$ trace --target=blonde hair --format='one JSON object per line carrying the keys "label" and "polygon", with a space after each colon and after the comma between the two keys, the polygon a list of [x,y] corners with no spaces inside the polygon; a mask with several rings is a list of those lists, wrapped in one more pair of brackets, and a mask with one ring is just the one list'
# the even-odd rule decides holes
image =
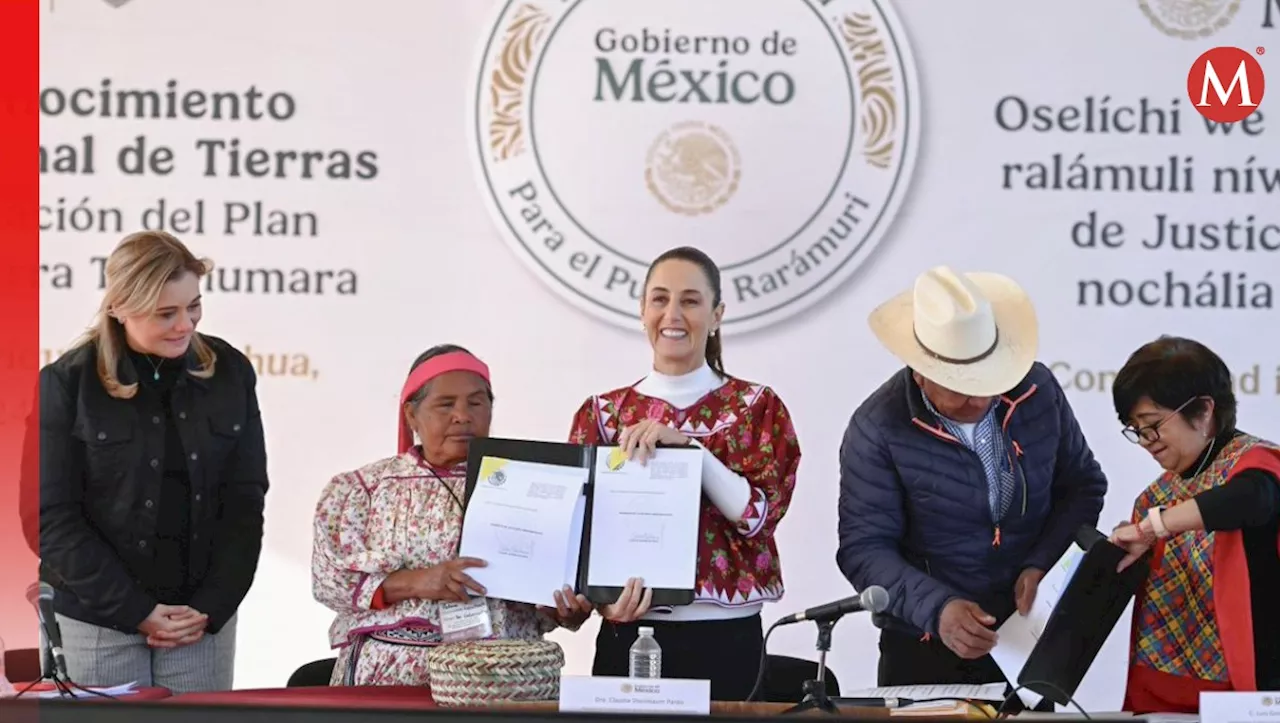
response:
{"label": "blonde hair", "polygon": [[[119,378],[119,367],[126,357],[127,342],[122,317],[152,314],[156,310],[164,284],[191,272],[201,279],[213,268],[211,260],[195,257],[184,244],[171,234],[161,231],[141,231],[126,236],[107,259],[105,266],[105,293],[93,323],[76,343],[76,347],[96,343],[96,369],[100,380],[109,395],[121,399],[131,399],[137,392],[138,384],[122,384]],[[199,368],[187,370],[193,376],[204,379],[213,377],[217,356],[200,334],[193,333],[191,346],[199,362]]]}

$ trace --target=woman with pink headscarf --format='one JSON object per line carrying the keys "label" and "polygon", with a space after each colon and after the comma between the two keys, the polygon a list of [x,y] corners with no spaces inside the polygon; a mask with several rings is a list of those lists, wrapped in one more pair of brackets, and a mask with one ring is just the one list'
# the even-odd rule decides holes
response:
{"label": "woman with pink headscarf", "polygon": [[[592,604],[569,589],[555,592],[556,609],[484,598],[485,590],[466,571],[485,562],[458,556],[462,527],[467,446],[472,438],[488,436],[494,399],[487,366],[467,350],[450,344],[430,348],[415,361],[401,393],[401,421],[397,455],[336,476],[324,489],[315,516],[312,581],[314,597],[338,614],[330,630],[330,645],[340,650],[331,685],[428,685],[427,651],[433,646],[456,639],[537,639],[560,626],[576,629],[591,615]],[[442,624],[442,612],[456,612],[450,619],[484,623],[453,631]]]}

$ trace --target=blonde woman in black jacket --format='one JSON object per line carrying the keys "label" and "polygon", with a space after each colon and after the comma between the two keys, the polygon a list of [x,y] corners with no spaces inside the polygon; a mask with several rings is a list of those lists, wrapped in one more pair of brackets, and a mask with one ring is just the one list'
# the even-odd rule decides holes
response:
{"label": "blonde woman in black jacket", "polygon": [[261,549],[264,499],[268,486],[263,428],[256,393],[256,373],[247,358],[224,341],[195,331],[203,313],[199,282],[211,267],[168,233],[146,231],[124,238],[106,262],[106,291],[97,319],[79,343],[39,373],[40,550],[42,579],[55,587],[55,606],[70,678],[84,687],[134,683],[181,692],[231,689],[233,678],[236,612],[253,580]]}

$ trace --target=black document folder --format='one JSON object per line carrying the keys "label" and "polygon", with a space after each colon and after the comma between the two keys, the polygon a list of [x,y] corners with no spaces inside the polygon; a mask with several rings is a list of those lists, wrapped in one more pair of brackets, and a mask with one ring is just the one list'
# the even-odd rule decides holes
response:
{"label": "black document folder", "polygon": [[[618,600],[624,588],[609,586],[593,586],[588,584],[597,450],[597,446],[489,437],[473,439],[469,446],[464,506],[468,505],[478,482],[482,459],[487,457],[586,469],[589,473],[582,492],[586,497],[585,512],[575,592],[583,594],[592,602],[598,604],[612,604]],[[653,589],[651,607],[688,605],[694,601],[694,591],[691,587],[687,589]]]}
{"label": "black document folder", "polygon": [[1150,552],[1119,573],[1115,571],[1125,554],[1124,550],[1110,542],[1105,535],[1090,526],[1084,526],[1077,532],[1075,544],[1085,552],[1015,683],[1059,705],[1067,705],[1130,601],[1150,573]]}

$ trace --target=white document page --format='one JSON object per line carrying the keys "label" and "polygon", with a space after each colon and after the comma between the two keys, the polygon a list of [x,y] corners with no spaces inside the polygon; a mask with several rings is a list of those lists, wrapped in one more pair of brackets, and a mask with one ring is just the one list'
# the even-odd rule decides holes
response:
{"label": "white document page", "polygon": [[919,709],[930,708],[942,709],[952,707],[956,701],[935,699],[957,699],[999,702],[1004,701],[1006,685],[1001,683],[978,685],[954,684],[941,684],[888,686],[862,689],[847,693],[842,693],[842,697],[855,698],[895,698],[929,702],[917,703],[911,707]]}
{"label": "white document page", "polygon": [[569,565],[578,557],[581,540],[581,522],[577,522],[578,536],[573,539],[574,516],[584,510],[582,498],[588,469],[484,458],[465,516],[459,556],[483,559],[488,563],[484,568],[468,568],[467,573],[487,589],[489,598],[555,607],[553,593],[574,581]]}
{"label": "white document page", "polygon": [[[999,640],[991,655],[1009,681],[1017,688],[1016,681],[1048,622],[1053,612],[1085,554],[1079,547],[1072,545],[1059,561],[1048,571],[1040,583],[1035,600],[1027,617],[1015,613],[998,630]],[[1040,703],[1042,696],[1030,690],[1023,689],[1017,692],[1025,706],[1034,707]]]}
{"label": "white document page", "polygon": [[647,588],[691,589],[695,586],[701,501],[702,450],[697,448],[682,449],[660,448],[643,464],[625,459],[618,447],[598,449],[594,485],[591,537],[589,550],[588,585],[621,587],[632,577],[642,578]]}

